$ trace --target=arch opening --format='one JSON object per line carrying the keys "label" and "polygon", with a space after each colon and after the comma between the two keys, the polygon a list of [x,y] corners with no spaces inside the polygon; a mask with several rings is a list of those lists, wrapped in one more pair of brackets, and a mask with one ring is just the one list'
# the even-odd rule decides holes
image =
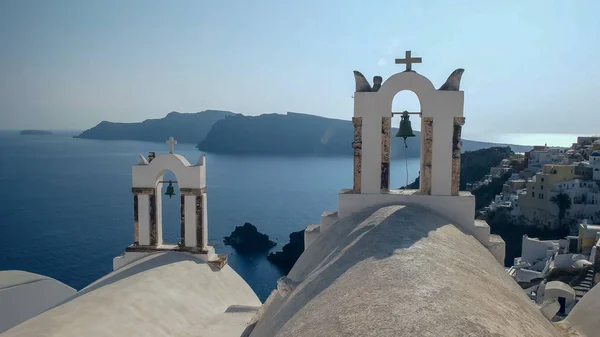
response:
{"label": "arch opening", "polygon": [[[181,241],[181,194],[176,174],[170,170],[164,169],[157,177],[155,186],[157,194],[156,203],[158,245],[178,245]],[[171,197],[165,195],[169,186],[169,181],[172,181],[172,186],[175,194]]]}
{"label": "arch opening", "polygon": [[[399,189],[408,184],[412,184],[419,175],[420,167],[420,140],[421,118],[419,115],[409,115],[409,120],[415,137],[410,137],[406,139],[406,146],[402,137],[395,137],[399,130],[402,115],[396,114],[392,116],[390,136],[391,136],[390,147],[390,189]],[[404,111],[413,112],[422,112],[419,97],[412,91],[407,89],[400,91],[392,98],[391,111],[395,113]],[[418,189],[418,186],[410,186],[410,189]]]}

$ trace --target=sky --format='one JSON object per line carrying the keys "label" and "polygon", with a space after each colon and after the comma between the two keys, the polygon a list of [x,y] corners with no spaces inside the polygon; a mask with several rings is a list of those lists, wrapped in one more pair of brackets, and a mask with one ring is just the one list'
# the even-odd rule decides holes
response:
{"label": "sky", "polygon": [[[465,133],[485,140],[491,133],[547,133],[590,134],[599,132],[600,79],[600,0],[563,1],[540,0],[520,1],[355,1],[351,0],[255,1],[53,0],[0,0],[0,129],[87,129],[104,120],[130,122],[162,117],[171,111],[194,112],[210,109],[226,110],[252,115],[293,111],[349,120],[353,115],[354,70],[360,70],[369,80],[376,74],[387,78],[405,68],[393,62],[408,50],[424,61],[412,67],[439,87],[455,68],[465,68],[460,89],[465,91]],[[418,98],[410,92],[402,91],[394,99],[394,110],[419,110]]]}

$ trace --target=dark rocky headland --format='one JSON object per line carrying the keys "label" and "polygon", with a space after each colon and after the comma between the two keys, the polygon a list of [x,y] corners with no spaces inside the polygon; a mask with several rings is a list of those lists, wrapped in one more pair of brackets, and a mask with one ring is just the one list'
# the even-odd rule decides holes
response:
{"label": "dark rocky headland", "polygon": [[[242,155],[305,156],[351,156],[353,152],[351,145],[353,137],[353,126],[351,120],[341,120],[300,113],[274,114],[265,114],[258,116],[247,116],[226,111],[207,110],[202,112],[192,113],[172,112],[162,119],[149,119],[139,123],[120,123],[104,121],[74,137],[77,138],[112,140],[133,140],[163,142],[172,136],[180,143],[196,144],[199,150],[211,153]],[[402,138],[392,137],[392,158],[415,157],[420,156],[420,131],[414,131],[416,136],[407,140],[409,147],[405,149]],[[501,145],[492,143],[463,140],[463,150],[468,151]],[[513,151],[518,152],[528,151],[531,147],[514,145],[510,145]],[[397,132],[397,128],[392,128],[393,135]]]}
{"label": "dark rocky headland", "polygon": [[236,226],[231,235],[224,237],[224,244],[231,246],[239,253],[243,254],[264,253],[276,246],[276,243],[269,239],[268,235],[258,232],[257,228],[253,225],[247,222],[240,226]]}
{"label": "dark rocky headland", "polygon": [[289,272],[304,250],[304,230],[300,230],[302,231],[292,232],[289,237],[290,241],[282,247],[282,250],[274,253],[269,253],[266,259],[278,267],[286,274]]}

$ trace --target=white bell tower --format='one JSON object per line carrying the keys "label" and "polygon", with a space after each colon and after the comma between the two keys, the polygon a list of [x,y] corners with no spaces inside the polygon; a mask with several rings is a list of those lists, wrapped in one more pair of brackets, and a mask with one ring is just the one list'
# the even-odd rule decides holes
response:
{"label": "white bell tower", "polygon": [[[352,120],[354,127],[354,137],[352,143],[354,154],[353,177],[353,189],[342,189],[339,195],[337,212],[327,211],[322,214],[320,224],[309,225],[305,231],[305,247],[311,246],[324,231],[334,226],[338,220],[371,207],[394,205],[417,205],[442,214],[463,230],[477,238],[496,258],[502,264],[504,260],[505,244],[499,236],[490,235],[490,226],[484,221],[475,220],[475,198],[470,192],[460,191],[461,132],[465,119],[463,114],[464,102],[464,92],[459,90],[461,77],[465,69],[456,69],[448,78],[445,84],[436,89],[430,80],[416,72],[412,68],[413,63],[421,63],[421,58],[414,58],[408,50],[404,59],[396,59],[396,64],[406,64],[406,70],[393,75],[381,84],[382,78],[375,75],[373,87],[360,72],[355,71],[356,90],[354,94],[354,114]],[[391,136],[392,102],[397,93],[404,90],[409,90],[416,94],[420,103],[420,111],[415,113],[421,117],[420,166],[420,190],[389,189],[391,158],[390,154]]]}
{"label": "white bell tower", "polygon": [[[184,156],[175,153],[174,147],[177,141],[171,136],[166,142],[169,147],[169,153],[156,156],[151,152],[147,159],[142,155],[138,155],[138,162],[132,169],[134,220],[134,243],[126,248],[126,254],[115,258],[114,265],[115,270],[128,263],[149,253],[160,251],[176,251],[194,254],[202,260],[222,265],[226,264],[226,255],[216,255],[213,247],[208,244],[208,222],[206,182],[206,156],[202,154],[197,163],[192,166]],[[162,226],[162,192],[163,176],[167,170],[172,171],[177,180],[167,182],[178,184],[180,192],[180,228],[181,238],[178,243],[163,243]]]}

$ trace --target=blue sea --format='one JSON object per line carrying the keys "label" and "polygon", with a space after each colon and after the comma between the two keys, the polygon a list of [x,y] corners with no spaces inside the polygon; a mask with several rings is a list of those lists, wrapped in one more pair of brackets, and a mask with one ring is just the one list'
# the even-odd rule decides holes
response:
{"label": "blue sea", "polygon": [[[50,136],[20,136],[18,132],[0,131],[0,270],[17,269],[48,275],[79,290],[112,270],[112,260],[133,242],[133,199],[131,191],[131,167],[136,164],[137,155],[154,151],[158,154],[168,152],[167,144],[135,141],[102,141],[71,138],[72,133],[61,133]],[[235,227],[249,221],[278,244],[272,251],[279,250],[288,240],[291,232],[303,229],[310,223],[319,223],[323,210],[337,210],[337,194],[340,189],[352,187],[352,157],[288,157],[230,156],[207,153],[207,179],[209,240],[218,252],[228,254],[228,264],[249,283],[259,297],[264,301],[276,284],[276,279],[283,275],[279,269],[266,260],[266,254],[242,256],[223,244],[223,237],[230,234]],[[179,197],[169,198],[163,193],[163,229],[165,242],[177,242],[179,238]],[[391,187],[403,186],[406,180],[404,159],[391,163]],[[191,163],[196,162],[201,154],[192,144],[177,144],[174,152],[184,155]],[[409,181],[413,181],[418,174],[418,158],[408,160]]]}

